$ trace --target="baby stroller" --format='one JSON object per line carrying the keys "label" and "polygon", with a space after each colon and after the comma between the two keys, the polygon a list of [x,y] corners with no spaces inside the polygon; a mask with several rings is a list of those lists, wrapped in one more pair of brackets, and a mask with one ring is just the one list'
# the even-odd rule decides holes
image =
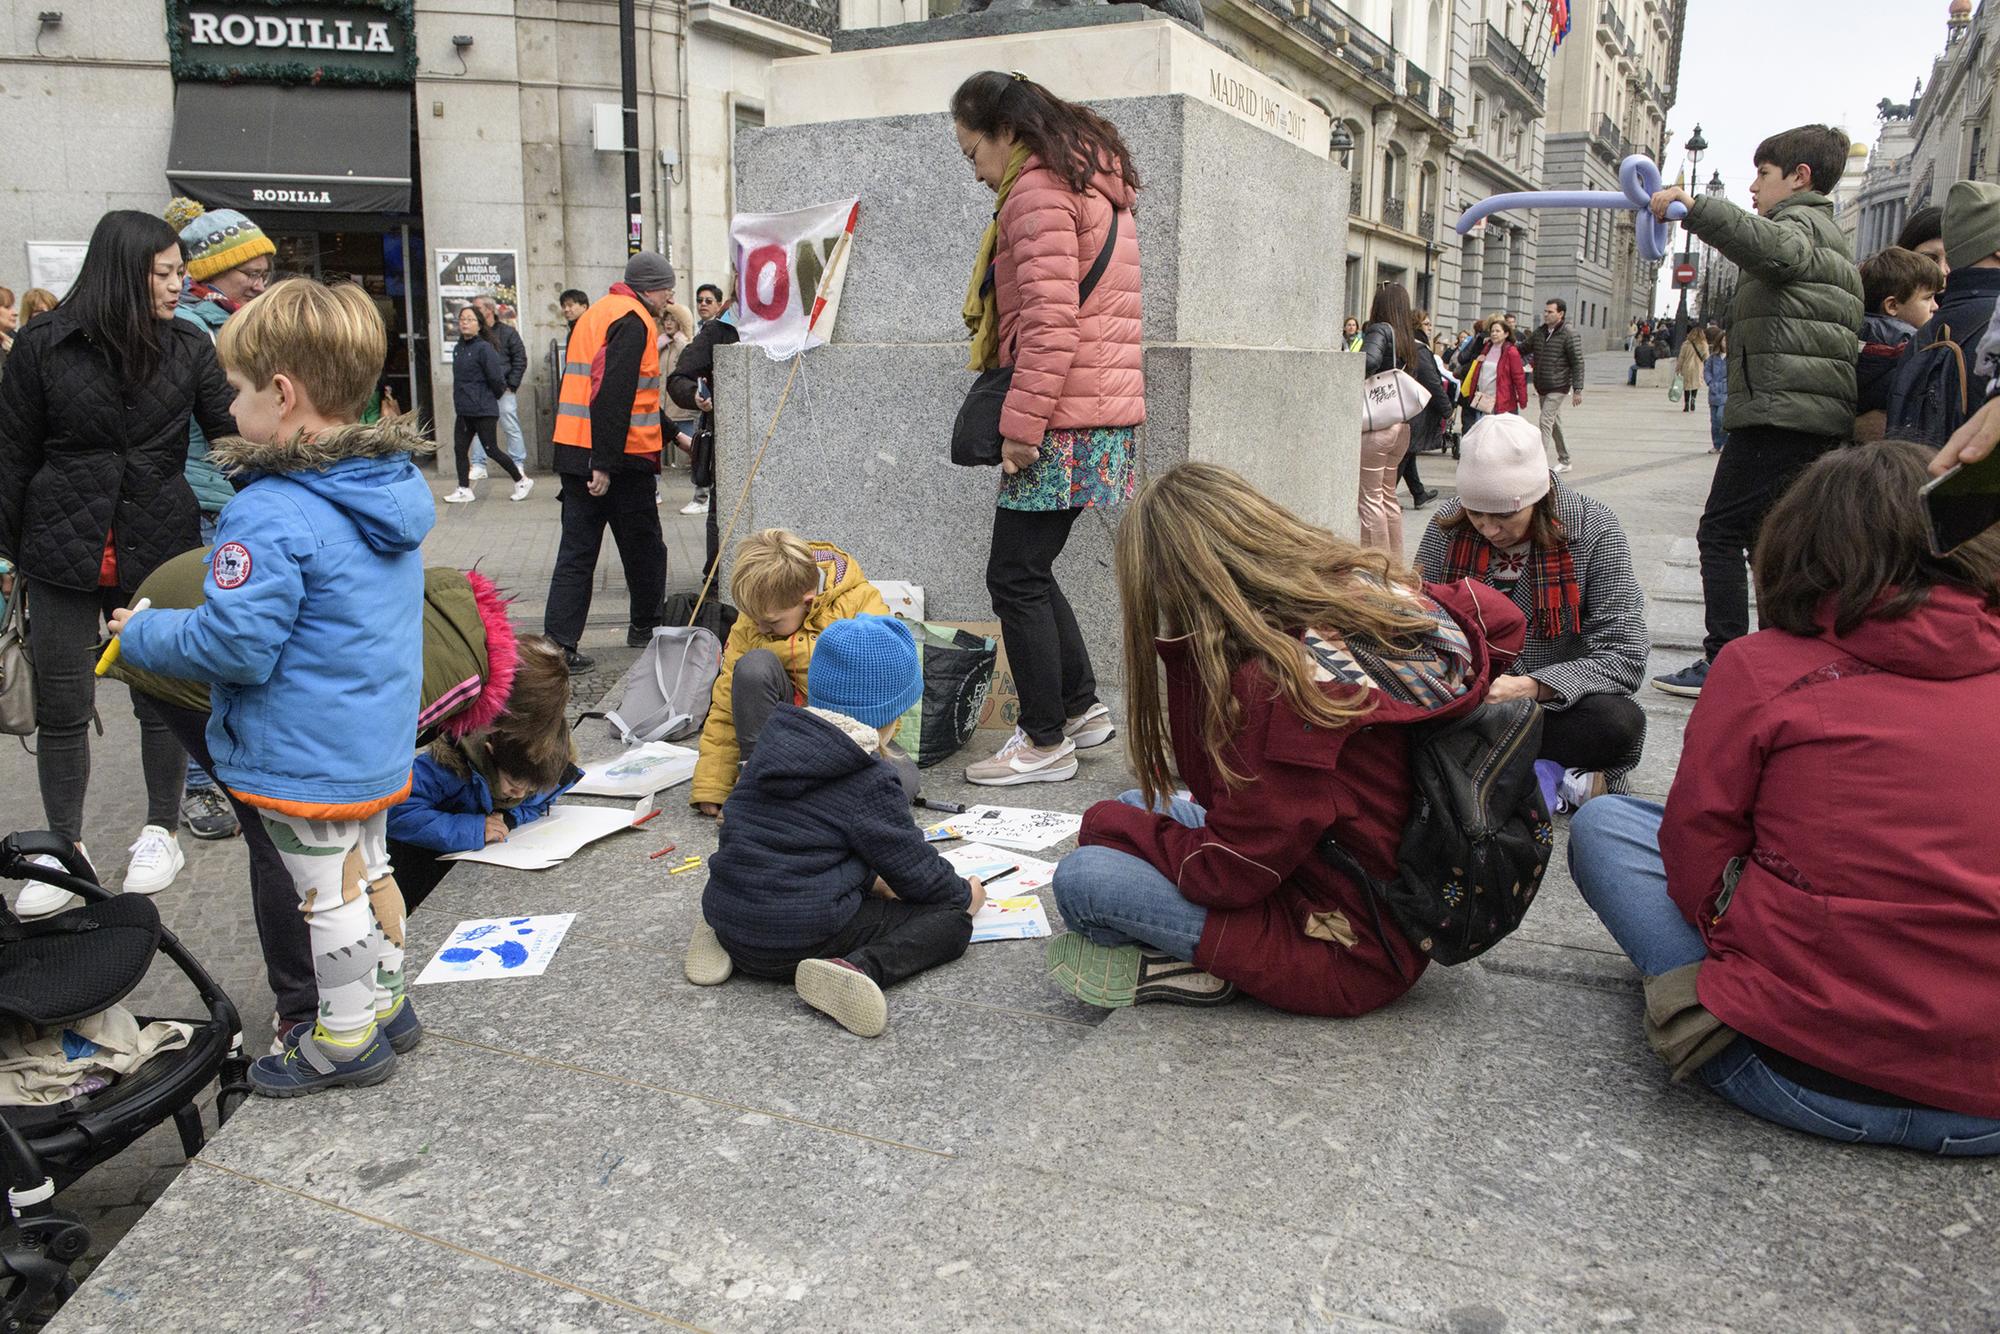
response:
{"label": "baby stroller", "polygon": [[[87,1228],[54,1209],[53,1196],[160,1124],[172,1119],[186,1154],[192,1157],[206,1142],[197,1097],[219,1077],[218,1128],[249,1092],[239,1019],[231,1001],[163,924],[149,898],[111,894],[99,886],[73,845],[52,833],[16,833],[0,840],[0,878],[42,881],[83,897],[83,905],[25,925],[0,902],[0,1015],[44,1026],[62,1025],[99,1013],[126,997],[145,977],[156,953],[164,954],[194,986],[208,1015],[189,1022],[195,1030],[184,1048],[162,1051],[107,1088],[56,1105],[0,1108],[0,1150],[7,1186],[5,1211],[0,1214],[0,1334],[21,1330],[49,1296],[67,1297],[76,1287],[69,1270],[91,1244]],[[55,857],[65,869],[59,872],[28,860],[43,853]]]}

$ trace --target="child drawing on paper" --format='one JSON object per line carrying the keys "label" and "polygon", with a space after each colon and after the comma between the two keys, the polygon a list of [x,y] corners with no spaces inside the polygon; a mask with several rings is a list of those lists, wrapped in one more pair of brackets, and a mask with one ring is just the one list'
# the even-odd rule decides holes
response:
{"label": "child drawing on paper", "polygon": [[907,794],[883,751],[924,686],[916,644],[907,628],[889,617],[866,616],[833,622],[820,635],[807,677],[807,709],[780,704],[766,723],[754,754],[728,798],[698,925],[686,959],[686,977],[696,985],[719,985],[739,970],[751,976],[794,983],[800,998],[862,1037],[878,1036],[888,1023],[883,988],[962,956],[986,893],[979,879],[964,880],[909,820]]}
{"label": "child drawing on paper", "polygon": [[416,757],[410,794],[388,813],[389,853],[410,908],[421,904],[450,868],[442,855],[475,850],[506,839],[510,831],[545,816],[557,798],[580,778],[566,716],[570,677],[561,648],[545,636],[522,636],[517,643],[518,656],[506,709],[491,727],[466,737],[441,739]]}

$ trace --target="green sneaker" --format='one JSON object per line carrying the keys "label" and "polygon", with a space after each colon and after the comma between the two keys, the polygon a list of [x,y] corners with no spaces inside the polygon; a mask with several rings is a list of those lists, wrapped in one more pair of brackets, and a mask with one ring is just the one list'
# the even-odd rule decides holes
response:
{"label": "green sneaker", "polygon": [[1235,985],[1164,953],[1135,946],[1106,947],[1094,944],[1075,932],[1055,937],[1048,949],[1049,974],[1057,986],[1083,1002],[1107,1009],[1154,1002],[1199,1006],[1226,1005],[1238,997]]}

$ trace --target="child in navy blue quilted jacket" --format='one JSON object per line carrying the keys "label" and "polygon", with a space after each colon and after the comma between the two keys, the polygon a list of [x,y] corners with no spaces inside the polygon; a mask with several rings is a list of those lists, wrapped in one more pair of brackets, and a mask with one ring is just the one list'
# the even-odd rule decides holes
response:
{"label": "child in navy blue quilted jacket", "polygon": [[885,987],[962,956],[970,940],[971,919],[985,900],[981,883],[961,879],[910,819],[903,785],[883,754],[904,712],[922,696],[923,682],[918,650],[907,628],[890,617],[865,616],[835,621],[820,635],[808,673],[806,709],[781,704],[765,726],[752,757],[724,806],[719,849],[710,861],[702,915],[686,960],[686,976],[695,985],[718,985],[739,969],[750,976],[795,983],[800,998],[862,1037],[878,1036],[886,1026]]}

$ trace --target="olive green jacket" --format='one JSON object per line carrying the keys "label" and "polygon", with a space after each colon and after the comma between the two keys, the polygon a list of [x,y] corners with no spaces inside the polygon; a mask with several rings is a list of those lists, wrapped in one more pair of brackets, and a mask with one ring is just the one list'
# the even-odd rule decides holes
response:
{"label": "olive green jacket", "polygon": [[1719,199],[1696,197],[1687,217],[1687,228],[1738,265],[1743,276],[1732,310],[1727,367],[1728,391],[1723,423],[1726,431],[1768,427],[1850,439],[1857,407],[1856,363],[1864,307],[1861,280],[1848,242],[1836,223],[1832,203],[1824,194],[1808,191],[1793,194],[1764,218]]}

